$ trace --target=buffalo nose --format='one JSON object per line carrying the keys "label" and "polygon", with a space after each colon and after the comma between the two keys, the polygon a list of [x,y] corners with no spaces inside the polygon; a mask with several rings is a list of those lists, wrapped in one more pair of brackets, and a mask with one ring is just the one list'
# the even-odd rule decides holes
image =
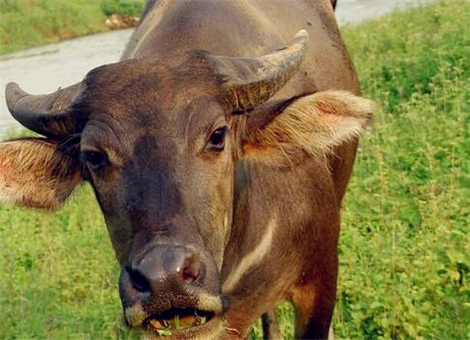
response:
{"label": "buffalo nose", "polygon": [[147,301],[154,296],[160,296],[172,294],[188,294],[192,287],[204,280],[205,272],[205,265],[197,251],[183,246],[155,246],[146,252],[141,256],[131,261],[125,267],[124,279],[137,292],[142,302]]}

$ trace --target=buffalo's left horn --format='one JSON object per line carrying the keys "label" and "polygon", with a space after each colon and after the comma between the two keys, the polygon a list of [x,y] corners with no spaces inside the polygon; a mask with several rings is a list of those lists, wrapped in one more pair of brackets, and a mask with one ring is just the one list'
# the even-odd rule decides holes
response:
{"label": "buffalo's left horn", "polygon": [[75,133],[80,132],[83,127],[77,113],[72,110],[74,99],[78,97],[80,90],[81,82],[47,95],[32,95],[25,92],[15,83],[8,83],[6,89],[6,100],[8,108],[14,118],[24,126],[33,131],[48,137],[55,139],[61,139]]}
{"label": "buffalo's left horn", "polygon": [[305,56],[308,45],[309,36],[306,30],[301,30],[281,49],[257,58],[235,58],[219,56],[209,56],[216,66],[218,73],[224,78],[224,84],[229,102],[232,107],[234,112],[243,112],[260,104],[266,101],[285,85],[298,70]]}

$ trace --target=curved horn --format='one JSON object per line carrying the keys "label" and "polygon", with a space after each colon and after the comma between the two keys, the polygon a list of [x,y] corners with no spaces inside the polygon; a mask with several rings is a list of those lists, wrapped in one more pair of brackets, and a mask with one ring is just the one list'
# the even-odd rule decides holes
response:
{"label": "curved horn", "polygon": [[81,82],[47,95],[32,95],[25,92],[15,83],[8,83],[5,91],[7,105],[13,117],[24,126],[33,131],[48,137],[55,139],[65,138],[71,134],[79,132],[83,128],[83,124],[80,124],[77,113],[73,112],[71,108],[74,101],[81,92],[80,89]]}
{"label": "curved horn", "polygon": [[258,58],[234,58],[218,56],[209,56],[215,63],[219,73],[224,79],[224,85],[228,91],[228,99],[235,112],[243,112],[260,104],[266,101],[285,85],[298,70],[305,56],[308,45],[309,36],[306,30],[300,30],[284,48]]}

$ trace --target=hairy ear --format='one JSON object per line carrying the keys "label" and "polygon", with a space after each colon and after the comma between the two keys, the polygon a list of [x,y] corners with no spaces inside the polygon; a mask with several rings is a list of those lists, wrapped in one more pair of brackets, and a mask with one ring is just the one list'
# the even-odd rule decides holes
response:
{"label": "hairy ear", "polygon": [[75,187],[82,181],[82,177],[78,161],[68,154],[60,149],[57,142],[47,139],[32,139],[8,141],[0,143],[0,202],[38,208],[53,209],[65,201]]}
{"label": "hairy ear", "polygon": [[307,157],[324,157],[332,152],[335,147],[357,138],[367,125],[371,119],[375,106],[372,101],[356,96],[348,92],[340,91],[324,91],[294,99],[259,109],[247,118],[246,133],[243,143],[243,152],[245,156],[253,160],[281,167],[291,164],[297,164]]}

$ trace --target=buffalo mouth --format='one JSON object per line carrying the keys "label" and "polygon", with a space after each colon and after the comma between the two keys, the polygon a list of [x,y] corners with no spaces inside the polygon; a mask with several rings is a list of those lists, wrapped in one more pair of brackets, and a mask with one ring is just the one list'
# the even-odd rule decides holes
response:
{"label": "buffalo mouth", "polygon": [[162,297],[147,304],[138,303],[124,308],[124,316],[126,323],[129,327],[143,330],[146,334],[145,339],[151,339],[163,338],[170,339],[193,339],[220,338],[219,334],[223,332],[226,324],[225,315],[227,304],[226,298],[222,296],[209,294],[202,292],[196,296],[174,296],[163,298]]}
{"label": "buffalo mouth", "polygon": [[171,336],[173,333],[197,328],[205,325],[211,321],[217,315],[213,312],[204,311],[192,308],[173,308],[169,310],[161,313],[154,314],[145,319],[142,325],[144,329],[158,336]]}

